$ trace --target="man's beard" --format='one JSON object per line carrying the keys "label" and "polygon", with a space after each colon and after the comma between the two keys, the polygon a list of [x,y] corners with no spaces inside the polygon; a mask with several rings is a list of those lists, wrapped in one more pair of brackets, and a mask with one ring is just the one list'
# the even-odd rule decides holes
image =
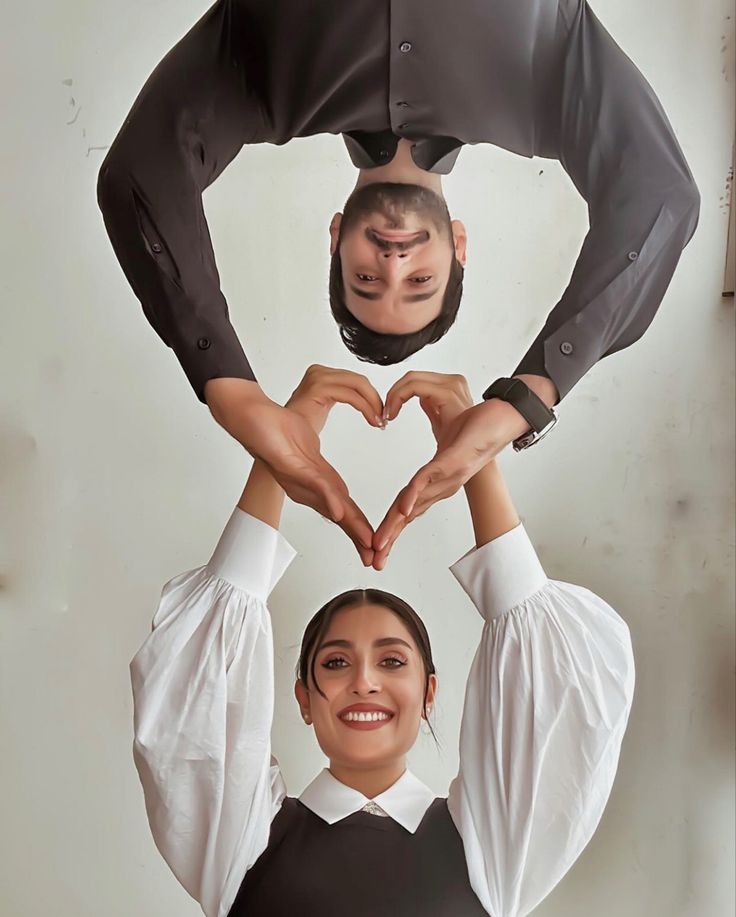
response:
{"label": "man's beard", "polygon": [[361,186],[354,190],[345,203],[339,233],[339,239],[359,221],[375,214],[380,214],[396,228],[404,227],[404,218],[409,215],[417,215],[423,224],[430,223],[435,227],[439,235],[452,238],[451,220],[445,201],[440,195],[428,188],[419,185],[390,182],[379,182]]}

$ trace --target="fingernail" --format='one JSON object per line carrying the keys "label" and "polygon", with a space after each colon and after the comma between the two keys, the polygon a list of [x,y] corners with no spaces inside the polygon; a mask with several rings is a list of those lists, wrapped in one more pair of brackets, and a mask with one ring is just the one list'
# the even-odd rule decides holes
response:
{"label": "fingernail", "polygon": [[385,429],[386,420],[383,416],[375,415],[374,420],[378,427],[382,429]]}

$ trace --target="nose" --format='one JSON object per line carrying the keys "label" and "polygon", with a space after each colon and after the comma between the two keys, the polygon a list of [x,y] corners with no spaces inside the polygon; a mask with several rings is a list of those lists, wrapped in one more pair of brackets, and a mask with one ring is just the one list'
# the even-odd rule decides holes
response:
{"label": "nose", "polygon": [[401,269],[407,262],[410,255],[410,251],[399,251],[393,249],[379,252],[377,256],[377,262],[389,280],[398,280]]}
{"label": "nose", "polygon": [[353,692],[360,694],[374,693],[380,689],[375,679],[371,674],[370,664],[367,661],[364,665],[356,664],[354,668],[354,675],[352,687]]}

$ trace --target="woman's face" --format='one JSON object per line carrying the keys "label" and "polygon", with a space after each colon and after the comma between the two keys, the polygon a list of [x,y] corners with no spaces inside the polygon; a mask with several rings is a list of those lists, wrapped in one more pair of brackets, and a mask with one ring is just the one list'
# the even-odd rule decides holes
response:
{"label": "woman's face", "polygon": [[[387,766],[402,758],[414,744],[421,720],[425,673],[421,654],[410,632],[400,617],[382,605],[364,604],[342,609],[333,616],[328,631],[315,651],[315,672],[324,696],[320,695],[310,678],[308,692],[300,680],[296,683],[295,692],[303,713],[311,719],[319,746],[332,763],[349,767]],[[387,710],[390,718],[369,724],[344,720],[344,710],[357,704]],[[438,679],[433,673],[428,681],[427,704],[432,705]]]}

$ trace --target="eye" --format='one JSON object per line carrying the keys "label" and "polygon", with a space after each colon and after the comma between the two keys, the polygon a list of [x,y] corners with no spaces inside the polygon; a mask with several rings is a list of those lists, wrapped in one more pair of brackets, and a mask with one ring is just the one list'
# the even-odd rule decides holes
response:
{"label": "eye", "polygon": [[[360,273],[356,274],[357,279],[364,283],[370,283],[376,281],[378,278],[373,275],[369,275]],[[420,276],[422,277],[409,278],[410,282],[422,284],[426,283],[432,280],[432,275]]]}
{"label": "eye", "polygon": [[[332,671],[343,667],[342,665],[336,666],[331,665],[331,663],[343,662],[347,662],[344,657],[339,656],[333,657],[322,663],[322,667]],[[390,665],[385,667],[392,669],[397,669],[407,664],[406,661],[399,657],[395,656],[383,658],[382,662],[388,662],[397,663],[397,665]]]}

